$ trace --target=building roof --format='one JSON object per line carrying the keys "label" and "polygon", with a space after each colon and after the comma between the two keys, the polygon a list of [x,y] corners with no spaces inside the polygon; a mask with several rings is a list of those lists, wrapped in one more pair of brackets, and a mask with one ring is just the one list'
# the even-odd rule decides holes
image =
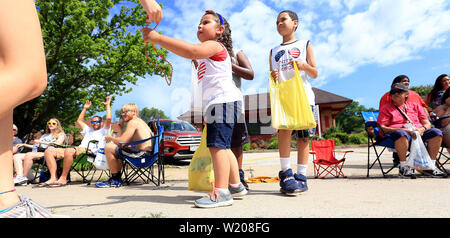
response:
{"label": "building roof", "polygon": [[[253,110],[270,109],[270,93],[259,93],[261,94],[244,95],[245,106],[246,110]],[[350,103],[354,100],[334,94],[327,91],[312,87],[315,97],[316,105],[329,104],[346,103]],[[189,115],[193,116],[189,110],[178,117],[178,118],[182,118],[190,116]],[[201,112],[195,112],[195,115],[201,115]]]}

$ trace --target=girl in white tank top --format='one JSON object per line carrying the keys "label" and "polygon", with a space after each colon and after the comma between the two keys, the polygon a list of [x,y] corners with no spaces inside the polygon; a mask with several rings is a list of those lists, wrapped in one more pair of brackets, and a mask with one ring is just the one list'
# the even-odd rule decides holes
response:
{"label": "girl in white tank top", "polygon": [[[188,59],[197,60],[198,78],[198,83],[201,83],[202,92],[203,112],[207,111],[208,107],[219,109],[218,104],[224,107],[227,105],[242,105],[242,95],[239,89],[233,84],[232,77],[232,71],[230,57],[228,51],[232,50],[230,32],[226,33],[226,21],[221,15],[211,11],[206,11],[201,20],[198,26],[197,37],[201,43],[199,44],[193,44],[166,36],[160,34],[148,28],[141,29],[144,37],[144,41],[160,45],[172,52]],[[234,155],[228,147],[223,147],[222,144],[215,146],[210,146],[210,141],[219,142],[231,143],[230,138],[227,133],[233,130],[234,123],[217,123],[208,124],[207,135],[207,143],[212,157],[214,172],[214,178],[215,182],[213,191],[206,197],[196,200],[194,204],[199,207],[212,207],[227,206],[233,204],[233,199],[231,195],[230,188],[233,192],[234,197],[237,193],[244,196],[247,192],[240,182],[237,161]],[[209,107],[214,104],[215,107]],[[228,117],[228,107],[227,112]]]}

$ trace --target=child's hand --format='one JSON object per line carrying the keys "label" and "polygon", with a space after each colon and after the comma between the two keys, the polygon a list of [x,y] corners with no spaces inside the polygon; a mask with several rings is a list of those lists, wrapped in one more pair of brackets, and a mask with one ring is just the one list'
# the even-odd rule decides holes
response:
{"label": "child's hand", "polygon": [[149,43],[159,44],[158,43],[158,39],[159,41],[160,34],[153,30],[149,28],[146,27],[142,29],[139,31],[143,34],[144,42]]}
{"label": "child's hand", "polygon": [[277,70],[272,70],[271,73],[271,75],[274,81],[277,82],[279,78],[279,71]]}
{"label": "child's hand", "polygon": [[[301,71],[305,71],[306,67],[305,63],[297,60],[295,60],[291,61],[292,64],[296,63],[297,65],[298,70]],[[293,64],[292,66],[294,66]]]}

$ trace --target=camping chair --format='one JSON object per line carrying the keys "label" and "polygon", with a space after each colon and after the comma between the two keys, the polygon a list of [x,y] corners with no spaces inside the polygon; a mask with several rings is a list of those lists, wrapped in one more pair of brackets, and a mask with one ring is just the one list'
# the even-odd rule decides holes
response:
{"label": "camping chair", "polygon": [[[444,167],[445,164],[449,163],[450,159],[450,157],[443,152],[447,149],[447,147],[443,141],[441,145],[441,148],[438,155],[436,159],[436,167],[437,167],[442,171],[448,175],[449,173]],[[442,123],[441,125],[442,120],[449,118],[450,116],[444,116],[436,120],[433,120],[431,121],[433,125],[437,128],[442,128]]]}
{"label": "camping chair", "polygon": [[[87,183],[87,185],[90,185],[97,170],[93,164],[96,155],[89,150],[86,150],[86,152],[84,152],[77,156],[74,160],[70,171],[74,171],[75,172],[81,177],[82,181],[82,183]],[[88,142],[87,148],[90,148],[93,143],[97,148],[98,142],[97,140],[92,140]],[[92,172],[92,176],[90,180],[88,181],[88,177]],[[100,176],[103,174],[101,172]]]}
{"label": "camping chair", "polygon": [[[143,143],[149,140],[154,139],[154,144],[152,154],[146,157],[135,158],[125,155],[123,159],[124,163],[123,168],[124,182],[128,185],[133,182],[140,178],[146,183],[153,182],[156,186],[160,186],[161,183],[165,184],[165,179],[163,159],[163,155],[160,150],[160,149],[164,147],[160,145],[164,129],[158,121],[157,126],[158,130],[156,135],[147,139],[135,142],[127,143],[119,143],[119,146],[123,146],[134,147],[139,144]],[[154,171],[155,163],[157,168],[157,175],[155,175]]]}
{"label": "camping chair", "polygon": [[[337,178],[340,177],[347,178],[342,171],[343,166],[346,158],[345,159],[346,154],[354,151],[335,151],[335,144],[334,140],[330,139],[328,140],[312,140],[311,145],[312,151],[308,153],[313,155],[314,172],[315,178],[324,178],[329,175],[332,175]],[[344,153],[343,157],[340,160],[336,159],[336,153]]]}
{"label": "camping chair", "polygon": [[[395,151],[395,146],[394,142],[391,137],[387,134],[381,135],[382,130],[377,122],[378,114],[380,112],[365,111],[361,111],[361,114],[364,119],[365,123],[365,129],[368,134],[368,154],[367,173],[367,177],[369,177],[369,172],[374,166],[377,162],[384,178],[385,176],[400,164],[394,162],[393,165],[388,167],[386,171],[381,162],[381,157],[385,150],[388,148]],[[371,164],[370,160],[371,148],[374,150],[376,158]],[[377,145],[383,148],[381,149],[377,149]]]}

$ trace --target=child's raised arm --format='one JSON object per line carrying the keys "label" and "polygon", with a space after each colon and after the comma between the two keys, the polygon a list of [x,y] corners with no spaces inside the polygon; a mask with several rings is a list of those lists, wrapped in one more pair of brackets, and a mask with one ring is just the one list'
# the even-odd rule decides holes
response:
{"label": "child's raised arm", "polygon": [[203,42],[198,44],[194,44],[181,40],[162,35],[153,30],[149,28],[144,28],[140,30],[143,34],[144,42],[149,43],[157,44],[174,53],[182,57],[189,59],[202,59],[211,57],[218,53],[224,49],[221,44],[216,41],[211,40]]}

